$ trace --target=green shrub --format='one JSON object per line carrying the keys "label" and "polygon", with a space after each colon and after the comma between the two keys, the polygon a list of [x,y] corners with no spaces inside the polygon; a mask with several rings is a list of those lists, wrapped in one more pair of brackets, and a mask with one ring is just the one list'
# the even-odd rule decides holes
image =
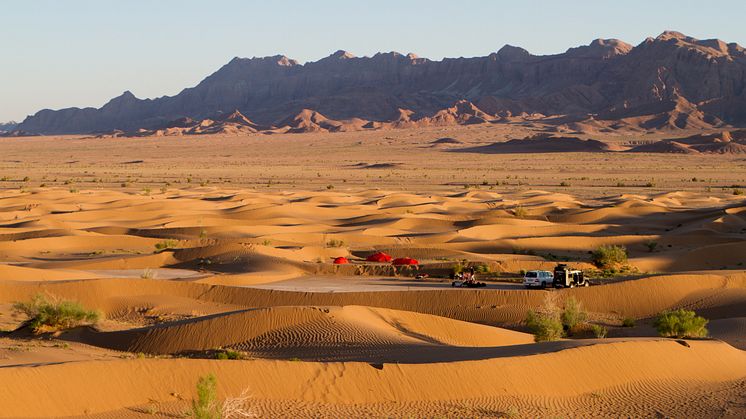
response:
{"label": "green shrub", "polygon": [[610,245],[603,245],[593,252],[591,259],[596,266],[602,269],[607,269],[626,264],[628,259],[626,248],[624,246]]}
{"label": "green shrub", "polygon": [[607,335],[608,331],[606,327],[599,325],[593,324],[595,325],[591,325],[591,330],[596,338],[605,338]]}
{"label": "green shrub", "polygon": [[459,262],[459,263],[454,264],[451,268],[453,275],[455,275],[459,274],[463,272],[465,268],[465,265]]}
{"label": "green shrub", "polygon": [[192,405],[191,416],[197,419],[222,419],[222,410],[217,398],[217,381],[214,374],[210,374],[206,376],[200,377],[197,383],[197,398],[192,400]]}
{"label": "green shrub", "polygon": [[491,273],[490,267],[488,265],[484,264],[480,264],[475,266],[475,273],[482,274],[486,274],[484,275]]}
{"label": "green shrub", "polygon": [[227,349],[225,350],[221,350],[215,353],[215,359],[224,360],[238,360],[243,359],[243,357],[241,353],[233,350]]}
{"label": "green shrub", "polygon": [[635,327],[636,323],[635,319],[627,317],[629,318],[623,318],[622,325],[624,327]]}
{"label": "green shrub", "polygon": [[171,239],[167,239],[155,244],[155,247],[156,251],[162,251],[175,248],[178,247],[179,242],[177,240]]}
{"label": "green shrub", "polygon": [[38,333],[49,331],[63,330],[85,324],[94,324],[98,321],[100,316],[98,312],[94,310],[87,310],[82,305],[77,302],[64,300],[58,301],[48,301],[46,297],[40,294],[36,294],[29,302],[16,302],[13,307],[15,310],[24,314],[29,317],[26,323],[34,333]]}
{"label": "green shrub", "polygon": [[513,215],[518,218],[524,218],[528,215],[528,211],[523,207],[521,206],[517,206],[513,211]]}
{"label": "green shrub", "polygon": [[652,240],[650,240],[644,243],[650,253],[654,252],[658,246],[658,243]]}
{"label": "green shrub", "polygon": [[526,324],[533,335],[536,342],[559,340],[563,335],[563,327],[561,322],[556,314],[552,313],[546,314],[538,313],[531,310],[527,312]]}
{"label": "green shrub", "polygon": [[690,337],[705,337],[708,333],[706,327],[708,320],[699,316],[693,311],[682,309],[662,312],[655,321],[654,325],[661,336],[681,338]]}
{"label": "green shrub", "polygon": [[333,248],[343,247],[345,243],[343,242],[345,241],[341,240],[332,239],[326,242],[326,247]]}
{"label": "green shrub", "polygon": [[587,313],[581,309],[580,303],[575,298],[571,297],[566,300],[564,309],[561,314],[560,317],[562,325],[568,332],[570,332],[587,319]]}

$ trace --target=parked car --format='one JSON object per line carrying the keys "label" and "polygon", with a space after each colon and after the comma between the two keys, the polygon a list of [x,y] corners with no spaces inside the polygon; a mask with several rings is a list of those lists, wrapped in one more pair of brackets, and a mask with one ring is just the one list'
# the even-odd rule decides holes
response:
{"label": "parked car", "polygon": [[589,286],[589,282],[587,278],[585,278],[584,273],[580,270],[569,268],[567,264],[558,264],[555,268],[553,278],[554,278],[553,283],[555,288],[564,288],[566,287],[573,288],[577,286],[582,286],[586,287]]}
{"label": "parked car", "polygon": [[545,288],[548,286],[552,286],[553,282],[553,276],[552,272],[539,270],[533,270],[525,273],[524,277],[523,284],[526,288],[532,288],[536,287],[541,288]]}

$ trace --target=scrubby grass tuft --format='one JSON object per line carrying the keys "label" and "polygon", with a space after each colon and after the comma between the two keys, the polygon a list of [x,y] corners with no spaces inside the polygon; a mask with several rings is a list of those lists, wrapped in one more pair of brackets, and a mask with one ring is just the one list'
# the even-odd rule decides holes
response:
{"label": "scrubby grass tuft", "polygon": [[171,239],[166,239],[162,241],[155,244],[154,246],[157,252],[175,248],[178,247],[179,242],[177,240]]}
{"label": "scrubby grass tuft", "polygon": [[596,338],[605,338],[607,335],[608,331],[606,327],[599,325],[594,324],[592,325],[591,326],[591,330]]}
{"label": "scrubby grass tuft", "polygon": [[200,377],[197,383],[197,398],[192,400],[192,405],[191,416],[196,419],[222,419],[222,414],[221,407],[217,399],[217,380],[214,374],[209,374],[206,376]]}
{"label": "scrubby grass tuft", "polygon": [[575,298],[571,297],[566,300],[564,309],[561,314],[560,317],[562,325],[567,332],[571,334],[573,330],[587,319],[587,313],[583,311],[579,302]]}
{"label": "scrubby grass tuft", "polygon": [[628,257],[626,248],[624,246],[610,245],[603,245],[593,252],[591,259],[596,266],[602,269],[610,269],[627,263]]}
{"label": "scrubby grass tuft", "polygon": [[625,327],[635,327],[636,323],[635,319],[631,318],[627,317],[629,318],[624,318],[622,321],[622,326]]}
{"label": "scrubby grass tuft", "polygon": [[513,211],[513,215],[518,218],[524,218],[528,216],[528,212],[525,208],[521,206],[517,206]]}
{"label": "scrubby grass tuft", "polygon": [[215,353],[215,359],[224,360],[238,360],[243,359],[243,355],[239,352],[233,350],[227,349],[225,350],[221,350]]}
{"label": "scrubby grass tuft", "polygon": [[100,314],[94,310],[87,310],[78,302],[64,300],[56,301],[49,301],[44,295],[38,294],[27,302],[18,302],[13,305],[15,310],[28,316],[27,325],[31,328],[34,333],[63,330],[86,324],[94,324],[99,320]]}
{"label": "scrubby grass tuft", "polygon": [[192,400],[192,406],[191,411],[187,413],[187,416],[197,419],[231,419],[256,417],[255,411],[248,407],[248,399],[247,390],[244,390],[239,397],[232,397],[226,398],[221,404],[218,400],[217,393],[217,380],[214,374],[209,374],[206,376],[200,377],[197,383],[197,397]]}
{"label": "scrubby grass tuft", "polygon": [[550,314],[539,313],[529,310],[526,319],[526,324],[533,335],[536,342],[559,340],[563,335],[563,324],[555,313],[548,313]]}
{"label": "scrubby grass tuft", "polygon": [[331,248],[337,248],[342,247],[346,244],[345,243],[343,240],[331,239],[326,242],[326,247]]}
{"label": "scrubby grass tuft", "polygon": [[693,311],[682,309],[662,312],[655,321],[654,325],[661,336],[668,337],[684,338],[689,337],[706,337],[708,334],[706,327],[708,320],[698,315]]}

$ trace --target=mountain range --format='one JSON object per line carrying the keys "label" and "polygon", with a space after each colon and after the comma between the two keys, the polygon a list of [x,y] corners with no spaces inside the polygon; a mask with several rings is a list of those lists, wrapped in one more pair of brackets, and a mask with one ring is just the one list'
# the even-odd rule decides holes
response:
{"label": "mountain range", "polygon": [[715,40],[700,40],[670,30],[634,46],[615,39],[597,39],[588,45],[572,48],[561,54],[536,56],[521,48],[508,45],[485,57],[449,58],[438,61],[393,52],[358,58],[342,50],[318,61],[303,64],[284,56],[257,58],[235,58],[194,87],[187,88],[175,96],[138,100],[129,90],[100,108],[45,109],[27,118],[15,128],[27,133],[66,134],[118,132],[157,135],[222,132],[285,132],[336,131],[526,120],[537,120],[576,129],[617,130],[704,129],[728,126],[746,126],[746,50],[737,44]]}

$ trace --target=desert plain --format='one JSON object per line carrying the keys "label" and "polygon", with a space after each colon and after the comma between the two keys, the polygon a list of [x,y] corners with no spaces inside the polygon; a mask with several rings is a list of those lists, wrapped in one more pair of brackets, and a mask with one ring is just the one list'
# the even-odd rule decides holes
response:
{"label": "desert plain", "polygon": [[[610,146],[607,151],[493,150],[493,144],[537,134],[534,126],[498,124],[362,132],[124,138],[77,136],[3,138],[0,142],[0,326],[0,417],[183,417],[190,408],[198,378],[214,374],[220,399],[236,398],[250,414],[265,417],[746,417],[746,202],[741,192],[746,184],[746,154],[629,153],[628,148],[674,136],[670,133],[593,134]],[[53,300],[73,300],[101,314],[97,324],[35,335],[14,305],[38,295]],[[597,337],[585,330],[553,342],[536,342],[524,323],[528,312],[563,308],[573,298],[587,313],[586,324],[605,327],[606,337]],[[591,287],[529,290],[520,285],[521,271],[552,268],[562,261],[591,275]],[[659,313],[682,307],[708,319],[709,338],[683,340],[660,337],[652,324]],[[589,253],[605,245],[625,246],[629,257],[625,270],[601,273],[590,262]],[[452,288],[449,273],[457,266],[483,266],[484,289]],[[415,268],[365,261],[375,251],[419,260]],[[341,256],[351,263],[333,264]]]}

